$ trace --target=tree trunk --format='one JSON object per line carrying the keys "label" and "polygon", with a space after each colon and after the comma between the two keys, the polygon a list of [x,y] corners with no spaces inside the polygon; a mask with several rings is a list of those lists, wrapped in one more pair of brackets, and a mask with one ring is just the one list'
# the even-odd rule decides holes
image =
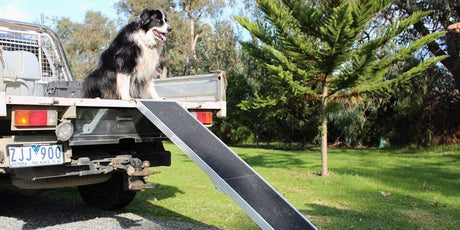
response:
{"label": "tree trunk", "polygon": [[191,16],[189,17],[190,21],[190,32],[191,30],[190,37],[191,41],[190,46],[190,51],[187,66],[187,71],[186,75],[190,75],[192,71],[191,70],[194,62],[195,44],[195,30],[194,32],[195,26],[195,22],[193,17]]}
{"label": "tree trunk", "polygon": [[195,37],[195,21],[193,17],[191,6],[189,4],[183,3],[183,7],[187,14],[188,19],[189,17],[190,35],[190,53],[188,53],[188,56],[185,65],[185,75],[190,75],[191,73],[192,63],[194,55],[195,49],[194,43]]}
{"label": "tree trunk", "polygon": [[167,78],[168,76],[168,68],[165,66],[163,66],[161,74],[160,73],[159,78]]}
{"label": "tree trunk", "polygon": [[328,122],[327,113],[327,107],[328,103],[327,99],[328,95],[328,87],[327,82],[328,81],[324,80],[322,87],[323,92],[321,98],[321,109],[322,113],[321,130],[321,176],[327,176],[328,174],[328,162],[327,155],[328,149],[327,126]]}
{"label": "tree trunk", "polygon": [[159,78],[167,78],[168,76],[169,65],[168,61],[163,57],[165,56],[162,56],[160,57],[161,61],[160,61],[162,65],[160,65],[160,66],[162,70],[160,71],[157,70],[156,73]]}
{"label": "tree trunk", "polygon": [[255,135],[256,147],[257,149],[261,146],[259,145],[260,139],[260,135],[259,128],[255,127]]}

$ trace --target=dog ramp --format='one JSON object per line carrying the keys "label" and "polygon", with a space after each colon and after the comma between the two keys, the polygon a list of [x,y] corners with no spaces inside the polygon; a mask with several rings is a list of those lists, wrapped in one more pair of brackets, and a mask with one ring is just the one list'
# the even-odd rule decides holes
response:
{"label": "dog ramp", "polygon": [[185,109],[176,102],[144,100],[137,100],[137,108],[190,158],[209,176],[218,190],[228,195],[263,229],[316,229],[314,225],[310,222],[259,175],[253,169],[196,119]]}

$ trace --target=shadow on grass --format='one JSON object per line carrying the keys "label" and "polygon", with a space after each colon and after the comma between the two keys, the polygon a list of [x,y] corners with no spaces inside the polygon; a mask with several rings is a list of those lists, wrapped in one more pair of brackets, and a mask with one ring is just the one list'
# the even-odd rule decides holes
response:
{"label": "shadow on grass", "polygon": [[277,150],[257,149],[234,147],[239,156],[252,167],[275,168],[291,169],[294,168],[309,168],[314,167],[313,162],[315,161],[307,161],[312,155],[306,157],[307,154],[314,154],[317,152],[299,151],[285,151]]}
{"label": "shadow on grass", "polygon": [[308,167],[312,163],[308,164],[303,160],[296,156],[292,154],[282,154],[276,153],[278,154],[266,154],[254,156],[249,156],[245,154],[239,154],[240,157],[252,167],[276,168],[283,168],[287,169],[292,168],[301,168]]}
{"label": "shadow on grass", "polygon": [[400,220],[396,220],[395,216],[391,216],[379,217],[375,216],[371,213],[364,213],[351,210],[342,209],[331,207],[325,205],[311,204],[306,204],[314,209],[309,211],[301,210],[299,211],[305,215],[309,215],[313,216],[310,220],[315,223],[317,228],[324,229],[402,229],[417,229],[416,225],[409,224],[405,222],[401,224]]}
{"label": "shadow on grass", "polygon": [[330,206],[321,202],[310,203],[305,205],[311,208],[310,210],[300,210],[301,213],[307,216],[311,216],[310,219],[318,227],[322,229],[420,229],[456,229],[460,221],[455,214],[460,210],[456,207],[440,204],[433,204],[425,200],[416,198],[409,195],[394,193],[386,197],[382,196],[376,192],[371,194],[367,191],[356,190],[352,195],[356,197],[361,197],[361,211],[356,211],[347,207],[339,208]]}
{"label": "shadow on grass", "polygon": [[383,164],[384,167],[366,167],[363,165],[357,166],[350,165],[347,167],[334,168],[333,171],[341,174],[356,175],[374,179],[384,183],[386,185],[394,187],[399,187],[407,191],[420,191],[427,190],[436,191],[448,196],[453,194],[451,193],[460,187],[460,182],[458,179],[458,171],[452,170],[446,167],[446,161],[429,163],[425,162],[418,165],[414,164],[410,165],[387,164]]}
{"label": "shadow on grass", "polygon": [[271,143],[270,145],[262,144],[260,144],[258,148],[257,148],[256,144],[240,144],[232,145],[231,147],[247,148],[256,149],[274,150],[293,151],[300,151],[298,152],[305,151],[316,151],[319,149],[317,145],[309,145],[303,146],[299,144],[287,144]]}
{"label": "shadow on grass", "polygon": [[[119,228],[126,229],[137,227],[144,228],[147,224],[147,228],[158,227],[164,227],[170,229],[190,229],[190,224],[186,228],[180,224],[176,226],[168,220],[184,222],[190,223],[202,229],[218,229],[160,206],[151,203],[151,200],[158,199],[165,199],[169,197],[174,197],[176,193],[182,192],[175,187],[165,186],[160,186],[161,190],[160,192],[153,189],[138,193],[134,201],[129,205],[121,210],[109,211],[98,210],[87,206],[80,197],[76,188],[66,188],[49,190],[37,195],[24,195],[11,188],[0,190],[0,216],[8,217],[16,219],[24,223],[23,229],[34,229],[50,227],[65,224],[88,221],[100,218],[114,219],[118,222]],[[125,215],[130,213],[136,214],[127,216]]]}
{"label": "shadow on grass", "polygon": [[[367,178],[368,186],[357,186],[361,189],[356,189],[351,185],[344,184],[344,188],[332,203],[318,201],[307,205],[313,210],[302,210],[304,214],[312,215],[318,226],[327,229],[342,229],[346,228],[369,229],[456,229],[460,224],[460,207],[455,203],[450,202],[459,195],[460,181],[458,177],[458,169],[459,155],[450,151],[426,152],[398,151],[384,151],[368,149],[350,151],[337,149],[333,149],[331,159],[338,158],[330,168],[333,172],[349,182],[353,182],[355,177]],[[383,189],[388,196],[380,194]],[[358,208],[350,208],[343,204],[349,204],[349,206]]]}

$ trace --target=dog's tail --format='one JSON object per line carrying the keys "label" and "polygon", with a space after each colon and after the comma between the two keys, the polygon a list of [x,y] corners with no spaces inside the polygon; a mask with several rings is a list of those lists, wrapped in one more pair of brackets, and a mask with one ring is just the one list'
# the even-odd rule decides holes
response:
{"label": "dog's tail", "polygon": [[93,75],[93,73],[89,74],[84,80],[82,84],[81,97],[84,98],[94,98],[98,97],[101,98],[101,96],[102,96],[98,86],[99,85],[96,80],[96,79]]}

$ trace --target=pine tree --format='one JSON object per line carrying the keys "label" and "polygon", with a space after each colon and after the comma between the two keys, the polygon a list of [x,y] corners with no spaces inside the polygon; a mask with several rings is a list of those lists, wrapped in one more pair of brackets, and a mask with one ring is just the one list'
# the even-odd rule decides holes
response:
{"label": "pine tree", "polygon": [[[444,56],[428,59],[398,76],[390,79],[387,74],[390,68],[396,63],[403,62],[426,44],[445,34],[443,33],[433,33],[421,38],[408,46],[399,48],[394,55],[381,58],[377,55],[390,41],[431,12],[416,12],[404,19],[399,19],[390,24],[382,25],[378,31],[367,31],[367,26],[372,23],[380,23],[375,21],[375,16],[391,4],[391,0],[377,0],[373,1],[361,0],[326,0],[316,4],[307,1],[289,0],[256,0],[264,14],[264,20],[251,21],[247,18],[235,17],[237,21],[255,37],[260,42],[240,42],[247,53],[256,58],[267,67],[273,77],[278,79],[288,86],[285,90],[291,94],[319,100],[321,107],[321,146],[322,166],[321,175],[328,175],[327,158],[327,120],[328,102],[348,97],[365,96],[380,97],[391,94],[395,88],[408,85],[409,80],[422,72],[431,65],[445,58]],[[273,101],[270,95],[264,100]]]}

